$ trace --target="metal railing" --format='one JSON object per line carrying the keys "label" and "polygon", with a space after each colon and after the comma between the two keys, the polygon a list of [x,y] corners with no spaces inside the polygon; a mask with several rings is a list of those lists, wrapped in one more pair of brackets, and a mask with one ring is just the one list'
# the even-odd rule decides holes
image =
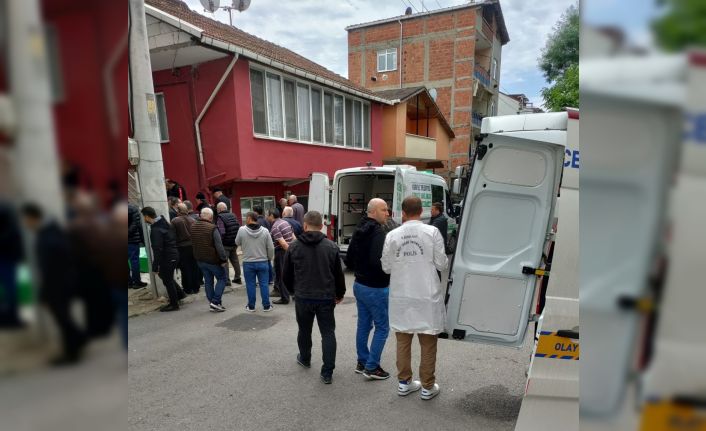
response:
{"label": "metal railing", "polygon": [[491,78],[489,72],[484,69],[478,65],[476,65],[474,69],[474,77],[479,80],[480,83],[489,88],[491,87]]}

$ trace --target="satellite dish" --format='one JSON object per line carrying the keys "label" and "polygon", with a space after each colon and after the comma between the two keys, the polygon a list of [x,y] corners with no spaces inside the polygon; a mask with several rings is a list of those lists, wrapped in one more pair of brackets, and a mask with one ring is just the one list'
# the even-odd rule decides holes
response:
{"label": "satellite dish", "polygon": [[220,0],[200,0],[201,3],[204,8],[204,10],[213,13],[220,7]]}
{"label": "satellite dish", "polygon": [[232,5],[232,7],[240,12],[242,12],[249,8],[250,4],[251,4],[251,0],[233,0]]}
{"label": "satellite dish", "polygon": [[436,102],[437,96],[437,90],[434,88],[433,88],[429,90],[429,93],[432,99]]}

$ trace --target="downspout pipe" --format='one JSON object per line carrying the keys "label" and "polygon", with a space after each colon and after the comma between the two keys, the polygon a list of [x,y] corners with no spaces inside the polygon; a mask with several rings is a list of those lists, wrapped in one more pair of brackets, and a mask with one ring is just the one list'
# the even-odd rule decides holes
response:
{"label": "downspout pipe", "polygon": [[199,155],[200,173],[207,187],[208,186],[205,172],[203,153],[202,139],[201,138],[200,123],[226,80],[230,74],[239,57],[239,53],[235,53],[233,57],[207,101],[197,117],[194,124],[196,135],[198,155]]}
{"label": "downspout pipe", "polygon": [[402,81],[403,61],[402,42],[403,30],[402,21],[399,19],[397,20],[400,26],[399,47],[399,56],[400,60],[399,71],[399,87],[401,90],[402,86]]}

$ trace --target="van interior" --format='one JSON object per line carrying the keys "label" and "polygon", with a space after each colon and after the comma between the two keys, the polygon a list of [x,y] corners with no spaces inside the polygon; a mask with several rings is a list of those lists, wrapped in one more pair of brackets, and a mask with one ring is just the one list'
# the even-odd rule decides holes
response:
{"label": "van interior", "polygon": [[389,174],[366,173],[345,175],[339,179],[338,194],[338,217],[338,227],[340,234],[338,238],[339,244],[349,244],[355,228],[362,217],[366,214],[368,201],[373,198],[380,198],[386,201],[390,209],[392,206],[395,175]]}

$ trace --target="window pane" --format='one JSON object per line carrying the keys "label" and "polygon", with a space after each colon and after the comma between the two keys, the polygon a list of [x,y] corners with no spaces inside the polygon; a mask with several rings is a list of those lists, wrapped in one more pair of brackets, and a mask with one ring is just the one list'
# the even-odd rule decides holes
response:
{"label": "window pane", "polygon": [[345,127],[346,133],[346,138],[345,143],[346,147],[353,147],[354,138],[353,133],[354,122],[353,105],[353,100],[349,99],[346,99],[345,109],[346,111]]}
{"label": "window pane", "polygon": [[299,114],[298,119],[298,123],[300,134],[298,139],[305,141],[311,141],[311,119],[310,110],[309,89],[307,85],[303,84],[297,84],[297,104]]}
{"label": "window pane", "polygon": [[251,88],[254,132],[256,133],[267,134],[267,120],[265,100],[265,89],[264,76],[263,72],[255,70],[250,71]]}
{"label": "window pane", "polygon": [[397,50],[396,48],[391,50],[392,52],[392,56],[391,61],[388,61],[388,65],[390,70],[396,70],[397,68]]}
{"label": "window pane", "polygon": [[273,209],[275,208],[274,197],[265,197],[264,200],[264,205],[263,210],[266,214],[268,210]]}
{"label": "window pane", "polygon": [[362,148],[362,105],[360,101],[354,101],[354,121],[353,125],[354,139],[354,146],[357,148]]}
{"label": "window pane", "polygon": [[325,92],[324,95],[324,108],[325,116],[324,114],[325,122],[325,142],[331,144],[335,143],[333,138],[334,134],[334,124],[333,97],[331,93]]}
{"label": "window pane", "polygon": [[283,137],[282,96],[280,82],[280,78],[278,75],[274,75],[267,73],[268,114],[270,135],[277,137]]}
{"label": "window pane", "polygon": [[363,106],[363,140],[364,148],[370,149],[370,105],[366,103]]}
{"label": "window pane", "polygon": [[387,70],[386,69],[386,56],[385,51],[379,51],[377,57],[377,68],[378,72]]}
{"label": "window pane", "polygon": [[158,121],[160,136],[160,141],[165,142],[169,141],[169,135],[168,130],[166,110],[164,98],[164,94],[159,93],[155,95],[155,100],[157,107]]}
{"label": "window pane", "polygon": [[285,120],[286,132],[287,138],[294,139],[298,139],[297,124],[296,99],[296,87],[294,81],[289,80],[285,80],[284,85]]}
{"label": "window pane", "polygon": [[343,97],[338,95],[334,95],[334,108],[335,114],[334,118],[335,142],[336,145],[344,145],[344,123],[343,119],[344,109],[344,101]]}
{"label": "window pane", "polygon": [[246,214],[252,210],[251,198],[241,198],[240,200],[241,214],[241,219],[243,222],[246,218]]}
{"label": "window pane", "polygon": [[431,186],[432,190],[432,203],[437,202],[442,202],[443,204],[444,196],[444,190],[442,186],[434,185]]}
{"label": "window pane", "polygon": [[313,140],[316,142],[322,142],[322,123],[321,100],[321,93],[320,89],[311,88],[311,93],[312,114],[313,126]]}

